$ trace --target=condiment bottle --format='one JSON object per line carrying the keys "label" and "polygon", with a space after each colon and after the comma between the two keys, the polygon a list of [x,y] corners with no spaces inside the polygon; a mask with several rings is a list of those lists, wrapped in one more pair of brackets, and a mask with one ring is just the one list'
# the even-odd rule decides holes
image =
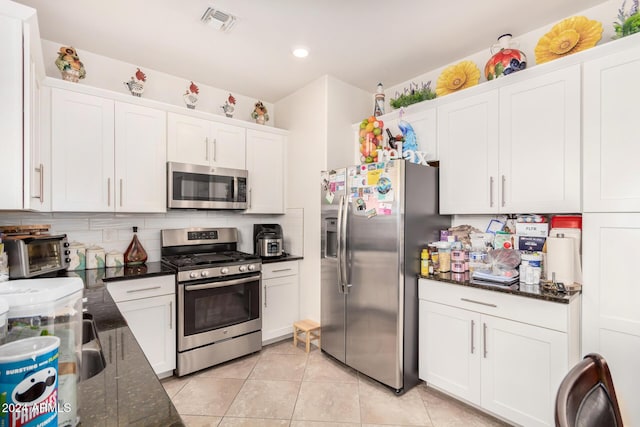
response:
{"label": "condiment bottle", "polygon": [[147,254],[145,250],[138,239],[137,234],[137,227],[134,225],[133,230],[134,235],[132,240],[124,254],[124,261],[126,266],[144,264],[147,259]]}
{"label": "condiment bottle", "polygon": [[420,272],[422,276],[428,276],[429,274],[429,254],[427,249],[422,249],[421,254],[421,267]]}

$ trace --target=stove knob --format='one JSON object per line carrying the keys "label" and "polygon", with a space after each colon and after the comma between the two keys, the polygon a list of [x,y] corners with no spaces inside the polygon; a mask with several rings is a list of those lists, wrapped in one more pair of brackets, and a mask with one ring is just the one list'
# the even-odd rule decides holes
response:
{"label": "stove knob", "polygon": [[247,267],[245,265],[241,265],[240,267],[239,265],[239,271],[242,272],[246,271]]}
{"label": "stove knob", "polygon": [[189,278],[197,278],[198,276],[199,275],[195,272],[191,272],[189,276],[191,277]]}
{"label": "stove knob", "polygon": [[230,270],[226,267],[222,267],[224,268],[221,268],[220,273],[223,274],[223,275],[228,273],[229,271]]}
{"label": "stove knob", "polygon": [[250,271],[254,271],[256,269],[255,265],[251,264],[248,266],[248,270]]}
{"label": "stove knob", "polygon": [[201,274],[202,277],[207,277],[209,274],[209,272],[207,271],[202,271]]}

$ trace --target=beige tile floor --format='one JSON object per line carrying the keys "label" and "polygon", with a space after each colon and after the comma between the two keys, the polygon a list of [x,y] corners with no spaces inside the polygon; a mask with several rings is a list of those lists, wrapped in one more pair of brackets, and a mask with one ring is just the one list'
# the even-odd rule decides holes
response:
{"label": "beige tile floor", "polygon": [[423,383],[398,397],[392,391],[321,353],[315,346],[309,354],[305,354],[303,345],[294,348],[292,339],[265,346],[261,352],[228,362],[181,378],[173,377],[163,380],[163,385],[188,427],[217,426],[269,427],[274,426],[309,427],[372,427],[377,426],[482,427],[507,425],[428,387]]}

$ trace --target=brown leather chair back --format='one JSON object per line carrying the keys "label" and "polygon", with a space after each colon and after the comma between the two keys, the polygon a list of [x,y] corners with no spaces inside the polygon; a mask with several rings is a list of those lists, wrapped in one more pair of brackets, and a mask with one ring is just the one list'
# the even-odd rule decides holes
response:
{"label": "brown leather chair back", "polygon": [[604,358],[598,354],[591,353],[569,371],[560,385],[556,398],[556,410],[555,417],[557,427],[623,427],[621,416],[609,368]]}

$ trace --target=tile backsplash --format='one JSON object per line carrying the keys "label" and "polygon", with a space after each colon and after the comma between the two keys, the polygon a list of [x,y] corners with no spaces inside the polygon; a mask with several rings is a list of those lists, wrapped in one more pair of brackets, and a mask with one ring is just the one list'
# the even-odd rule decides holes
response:
{"label": "tile backsplash", "polygon": [[101,246],[107,251],[115,250],[121,252],[125,251],[133,236],[132,227],[137,226],[139,239],[148,254],[148,261],[160,261],[160,230],[164,229],[194,227],[234,227],[238,229],[239,235],[238,250],[253,253],[253,224],[262,223],[277,223],[282,226],[284,237],[284,250],[295,255],[303,255],[303,209],[287,209],[286,215],[250,215],[227,211],[174,211],[158,214],[79,213],[73,212],[40,213],[34,212],[0,212],[0,225],[51,224],[50,234],[67,234],[69,242],[76,241],[84,244]]}

